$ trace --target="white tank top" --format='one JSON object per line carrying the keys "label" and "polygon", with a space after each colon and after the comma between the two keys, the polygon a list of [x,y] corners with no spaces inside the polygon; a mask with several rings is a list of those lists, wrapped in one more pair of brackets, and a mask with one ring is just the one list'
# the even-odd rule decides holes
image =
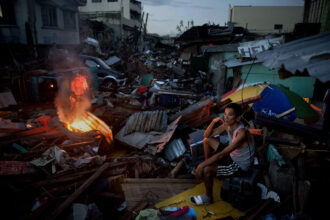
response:
{"label": "white tank top", "polygon": [[[235,162],[239,165],[241,169],[245,171],[248,170],[248,169],[252,163],[254,155],[255,147],[253,136],[248,132],[249,136],[250,134],[251,139],[250,143],[246,146],[242,146],[238,147],[233,151],[230,154],[230,156],[234,162]],[[229,130],[227,130],[227,131],[229,142],[230,144],[235,139],[238,131],[242,128],[246,129],[242,123],[240,123],[240,125],[235,130],[233,134],[233,139],[231,136]]]}

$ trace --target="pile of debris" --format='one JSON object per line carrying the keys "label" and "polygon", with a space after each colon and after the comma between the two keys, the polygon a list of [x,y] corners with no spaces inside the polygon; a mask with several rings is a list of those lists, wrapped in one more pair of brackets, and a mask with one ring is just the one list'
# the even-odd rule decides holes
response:
{"label": "pile of debris", "polygon": [[[11,92],[1,93],[0,100],[4,100],[0,113],[0,142],[1,146],[0,163],[0,181],[4,204],[3,211],[14,218],[39,219],[71,218],[76,219],[128,219],[150,217],[161,218],[185,215],[191,219],[200,218],[218,219],[228,217],[250,219],[259,219],[271,213],[288,218],[292,214],[296,217],[309,215],[315,216],[315,210],[320,210],[311,205],[329,181],[328,177],[322,177],[329,167],[328,158],[329,141],[324,130],[294,121],[287,120],[293,115],[297,118],[300,109],[290,108],[278,112],[262,110],[259,106],[267,101],[267,95],[276,90],[288,94],[287,88],[277,87],[269,83],[244,84],[223,95],[221,99],[215,97],[216,89],[212,84],[212,75],[199,67],[193,68],[194,63],[202,62],[199,56],[189,67],[178,56],[177,51],[166,48],[132,55],[127,61],[115,67],[126,71],[127,81],[114,90],[98,91],[91,91],[88,75],[79,69],[71,69],[57,81],[56,102],[32,104],[17,104]],[[214,181],[215,204],[199,207],[189,203],[188,197],[197,193],[203,193],[203,184],[194,178],[195,168],[204,160],[203,143],[205,129],[213,119],[222,115],[228,103],[238,103],[244,111],[242,119],[249,127],[249,132],[253,134],[256,146],[256,153],[253,158],[253,168],[240,177],[232,177]],[[274,103],[273,99],[268,98],[268,102]],[[303,105],[309,105],[299,98]],[[114,58],[107,62],[119,60]],[[244,92],[249,90],[258,92]]]}

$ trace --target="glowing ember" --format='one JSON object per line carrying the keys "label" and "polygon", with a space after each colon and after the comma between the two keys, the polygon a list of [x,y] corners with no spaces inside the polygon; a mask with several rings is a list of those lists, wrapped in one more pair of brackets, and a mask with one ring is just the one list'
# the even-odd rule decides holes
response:
{"label": "glowing ember", "polygon": [[72,122],[67,124],[67,129],[71,131],[80,132],[86,132],[94,130],[99,131],[106,139],[108,143],[111,143],[112,139],[112,132],[110,128],[101,120],[90,112],[86,112],[86,114],[81,118],[77,118]]}
{"label": "glowing ember", "polygon": [[[94,130],[102,134],[106,139],[108,143],[112,143],[112,132],[110,128],[100,119],[91,113],[86,110],[90,107],[90,102],[91,94],[89,86],[87,80],[87,75],[82,75],[79,73],[67,83],[68,87],[63,86],[63,88],[67,88],[68,92],[66,94],[65,90],[61,90],[57,98],[57,105],[59,118],[61,122],[63,122],[68,130],[76,132],[86,132]],[[66,95],[69,93],[71,95]]]}

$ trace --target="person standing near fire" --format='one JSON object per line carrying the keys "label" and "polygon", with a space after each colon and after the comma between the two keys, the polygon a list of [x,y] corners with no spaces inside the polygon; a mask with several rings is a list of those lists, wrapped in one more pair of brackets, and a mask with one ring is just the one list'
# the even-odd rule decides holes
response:
{"label": "person standing near fire", "polygon": [[89,100],[91,100],[92,96],[90,88],[88,83],[87,80],[88,75],[79,72],[73,79],[70,83],[71,88],[71,92],[70,97],[71,108],[75,108],[79,107],[82,102],[87,98]]}

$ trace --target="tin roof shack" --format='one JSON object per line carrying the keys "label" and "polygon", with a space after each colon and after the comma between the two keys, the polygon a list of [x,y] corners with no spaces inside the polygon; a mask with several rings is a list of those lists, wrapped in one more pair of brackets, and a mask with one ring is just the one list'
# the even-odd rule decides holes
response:
{"label": "tin roof shack", "polygon": [[226,69],[224,63],[225,61],[237,53],[237,48],[238,44],[223,44],[225,45],[211,46],[205,46],[201,47],[202,52],[209,58],[208,66],[209,68],[209,72],[213,75],[212,80],[213,85],[216,87],[217,97],[218,103],[219,101],[220,103],[222,94],[226,91]]}
{"label": "tin roof shack", "polygon": [[180,44],[181,48],[181,54],[180,58],[182,59],[183,63],[189,65],[190,63],[190,59],[193,55],[197,55],[200,51],[201,46],[210,44],[214,45],[219,45],[226,44],[230,42],[234,43],[236,42],[240,42],[242,38],[246,35],[244,28],[240,27],[235,27],[230,22],[228,26],[209,25],[205,24],[201,26],[194,26],[185,32],[175,40],[175,44],[176,43]]}
{"label": "tin roof shack", "polygon": [[[233,57],[223,64],[228,68],[227,73],[227,83],[233,85],[227,85],[228,91],[230,87],[235,88],[240,84],[245,83],[249,83],[262,82],[266,81],[275,84],[281,84],[287,87],[291,90],[303,97],[308,98],[312,98],[314,91],[315,78],[307,75],[302,75],[302,74],[288,78],[285,78],[282,73],[282,72],[263,64],[264,59],[262,54],[272,53],[272,51],[276,51],[279,46],[284,41],[282,37],[278,38],[275,38],[249,42],[240,43],[237,49],[236,57]],[[284,57],[288,57],[286,53],[282,53]],[[241,59],[237,59],[238,56]],[[259,59],[254,59],[257,57]],[[263,53],[263,51],[267,51]]]}
{"label": "tin roof shack", "polygon": [[330,66],[330,31],[304,38],[286,43],[277,47],[272,50],[263,52],[256,55],[257,58],[267,67],[271,69],[288,71],[287,76],[295,75],[297,76],[304,75],[309,75],[318,79],[324,83],[330,80],[329,70]]}

